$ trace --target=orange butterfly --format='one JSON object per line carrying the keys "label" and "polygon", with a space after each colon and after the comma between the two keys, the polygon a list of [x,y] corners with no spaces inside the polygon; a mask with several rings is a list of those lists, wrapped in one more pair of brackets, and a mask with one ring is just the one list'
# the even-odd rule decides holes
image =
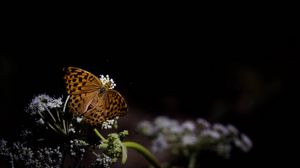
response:
{"label": "orange butterfly", "polygon": [[66,69],[66,73],[64,77],[66,84],[66,90],[70,96],[68,104],[69,110],[73,113],[78,116],[83,116],[84,121],[91,125],[97,125],[102,124],[105,120],[116,118],[114,117],[125,115],[127,111],[127,105],[124,99],[119,92],[110,88],[111,83],[102,83],[100,79],[94,75],[89,72],[79,68],[73,67],[69,67]]}

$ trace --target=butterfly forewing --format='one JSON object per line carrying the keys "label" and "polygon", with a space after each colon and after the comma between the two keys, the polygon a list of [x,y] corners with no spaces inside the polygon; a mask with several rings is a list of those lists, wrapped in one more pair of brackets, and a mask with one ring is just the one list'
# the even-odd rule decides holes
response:
{"label": "butterfly forewing", "polygon": [[94,75],[86,71],[79,68],[73,67],[69,67],[66,69],[66,73],[64,77],[66,83],[66,87],[68,94],[72,95],[76,94],[80,94],[84,93],[97,91],[101,88],[102,84],[100,80]]}

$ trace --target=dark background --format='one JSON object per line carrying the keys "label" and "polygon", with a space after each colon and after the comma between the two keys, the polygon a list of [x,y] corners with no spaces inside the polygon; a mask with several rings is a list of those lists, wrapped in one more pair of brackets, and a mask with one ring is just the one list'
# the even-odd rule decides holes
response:
{"label": "dark background", "polygon": [[4,41],[0,52],[1,78],[0,88],[1,95],[0,104],[1,108],[0,129],[1,136],[9,138],[15,136],[17,130],[26,123],[23,110],[34,96],[43,93],[55,96],[66,95],[63,78],[63,68],[69,66],[76,66],[97,74],[109,74],[117,84],[116,89],[124,95],[129,104],[129,118],[124,118],[123,122],[138,121],[141,116],[150,119],[158,115],[165,115],[180,119],[191,119],[202,117],[211,122],[231,123],[248,135],[253,140],[254,146],[253,150],[246,155],[235,156],[231,165],[243,166],[244,164],[252,166],[273,163],[281,163],[290,164],[293,159],[293,155],[290,151],[296,147],[295,130],[297,121],[296,114],[299,110],[298,104],[299,96],[297,92],[299,85],[299,38],[294,35],[280,35],[265,29],[258,29],[254,31],[234,29],[221,29],[203,30],[190,24],[186,26],[181,25],[163,26],[143,24],[128,28],[125,24],[123,30],[113,27],[102,30],[95,34],[89,32],[77,34],[76,31],[62,30],[58,27],[52,27],[43,32],[38,26],[36,30],[17,32]]}

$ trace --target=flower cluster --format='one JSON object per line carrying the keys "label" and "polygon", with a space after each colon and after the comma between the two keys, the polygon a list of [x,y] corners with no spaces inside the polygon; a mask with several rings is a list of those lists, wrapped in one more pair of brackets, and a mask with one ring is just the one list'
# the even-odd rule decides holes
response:
{"label": "flower cluster", "polygon": [[46,94],[42,94],[33,98],[28,107],[25,111],[33,118],[38,125],[46,129],[49,129],[61,134],[65,135],[74,134],[77,129],[75,128],[78,123],[75,117],[70,116],[70,114],[65,112],[66,102],[63,106],[62,97],[56,98],[50,96]]}
{"label": "flower cluster", "polygon": [[[108,134],[108,138],[99,142],[102,145],[96,145],[95,142],[89,142],[90,140],[86,138],[88,133],[84,126],[81,123],[82,117],[76,117],[66,111],[66,103],[62,103],[62,98],[55,98],[45,94],[41,94],[33,98],[25,111],[36,122],[37,129],[27,128],[21,131],[19,141],[10,143],[4,139],[0,139],[0,155],[9,160],[12,167],[20,164],[29,167],[62,167],[65,162],[71,162],[72,167],[83,164],[85,155],[92,154],[96,159],[89,164],[91,165],[98,166],[107,168],[117,161],[122,154],[122,150],[120,150],[121,138],[123,138],[123,131],[119,134],[115,133]],[[117,128],[117,118],[105,121],[99,128],[106,129]],[[52,142],[54,137],[41,137],[40,132],[44,131],[45,136],[49,130],[53,133],[57,133],[57,142]],[[65,159],[69,157],[71,161]]]}
{"label": "flower cluster", "polygon": [[112,88],[116,87],[116,84],[113,79],[110,78],[109,75],[103,76],[105,75],[100,75],[100,80],[105,87],[106,85],[106,88],[110,89],[114,89]]}
{"label": "flower cluster", "polygon": [[117,120],[120,118],[118,116],[113,119],[109,119],[105,121],[101,124],[101,128],[104,129],[108,129],[117,128]]}
{"label": "flower cluster", "polygon": [[180,122],[174,119],[172,119],[162,116],[156,118],[153,122],[147,121],[143,121],[139,123],[137,128],[139,132],[151,138],[152,138],[152,151],[156,153],[165,151],[170,150],[173,155],[180,156],[184,156],[190,158],[193,154],[198,153],[203,150],[208,150],[213,151],[222,156],[229,158],[232,148],[235,147],[247,153],[252,147],[252,143],[249,137],[244,134],[239,132],[237,128],[232,125],[224,125],[217,123],[212,124],[205,120],[200,118],[195,121],[186,121]]}
{"label": "flower cluster", "polygon": [[2,139],[1,141],[0,139],[0,155],[5,157],[10,160],[10,163],[13,168],[16,162],[21,163],[27,167],[44,167],[48,168],[55,167],[59,167],[62,165],[63,157],[62,151],[60,146],[54,147],[56,148],[49,147],[35,148],[27,145],[19,141],[8,144],[8,142]]}
{"label": "flower cluster", "polygon": [[57,108],[61,107],[63,103],[62,104],[62,99],[61,97],[56,99],[57,98],[53,98],[48,95],[44,94],[41,94],[32,99],[32,100],[28,108],[27,112],[32,115],[35,115],[37,113],[43,112],[50,109]]}

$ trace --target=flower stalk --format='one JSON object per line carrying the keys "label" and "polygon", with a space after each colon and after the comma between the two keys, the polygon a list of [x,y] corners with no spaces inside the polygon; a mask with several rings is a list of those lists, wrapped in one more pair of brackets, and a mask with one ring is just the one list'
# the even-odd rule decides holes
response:
{"label": "flower stalk", "polygon": [[141,154],[156,168],[161,168],[160,164],[159,163],[156,159],[151,153],[150,151],[143,146],[135,142],[129,141],[123,142],[123,144],[128,148],[135,150]]}

